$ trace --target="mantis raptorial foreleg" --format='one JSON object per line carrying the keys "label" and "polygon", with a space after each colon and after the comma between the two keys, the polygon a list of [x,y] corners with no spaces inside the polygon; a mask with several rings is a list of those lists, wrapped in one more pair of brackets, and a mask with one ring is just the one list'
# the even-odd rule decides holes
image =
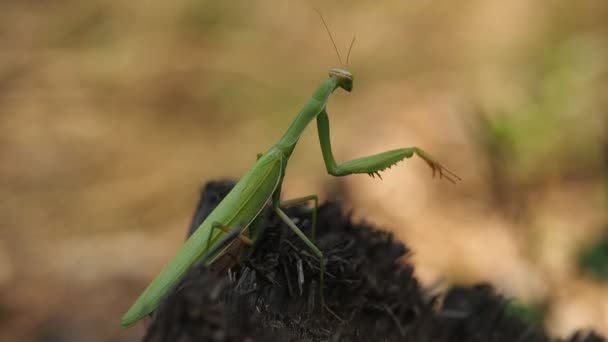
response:
{"label": "mantis raptorial foreleg", "polygon": [[334,158],[331,146],[329,122],[327,113],[324,108],[317,116],[317,122],[318,134],[324,160],[328,173],[334,176],[344,176],[356,173],[366,173],[373,177],[375,175],[380,176],[380,172],[402,160],[417,155],[425,161],[430,166],[433,171],[433,178],[438,171],[440,178],[445,178],[453,183],[461,179],[456,175],[430,157],[428,153],[416,147],[404,148],[392,150],[377,154],[347,161],[338,165]]}
{"label": "mantis raptorial foreleg", "polygon": [[316,235],[316,224],[317,220],[318,202],[318,197],[315,193],[310,195],[304,196],[287,200],[282,200],[279,207],[287,207],[303,203],[309,201],[313,201],[312,221],[311,224],[311,240],[315,241]]}

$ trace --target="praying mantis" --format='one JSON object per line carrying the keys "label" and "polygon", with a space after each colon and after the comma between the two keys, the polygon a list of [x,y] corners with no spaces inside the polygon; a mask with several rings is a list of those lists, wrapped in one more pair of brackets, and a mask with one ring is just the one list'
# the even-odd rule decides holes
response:
{"label": "praying mantis", "polygon": [[[454,183],[460,178],[440,164],[425,151],[417,147],[400,148],[369,156],[351,160],[339,164],[335,161],[330,140],[329,120],[326,105],[329,96],[339,88],[351,93],[354,79],[352,72],[343,67],[330,69],[328,76],[297,115],[280,140],[265,153],[259,155],[256,162],[187,240],[183,246],[149,285],[125,314],[120,322],[122,326],[128,327],[155,310],[161,300],[177,283],[191,266],[202,262],[209,266],[226,252],[237,240],[248,246],[252,246],[260,235],[263,228],[260,215],[268,203],[276,214],[305,244],[320,261],[320,298],[321,306],[337,317],[326,304],[323,292],[326,260],[322,251],[313,242],[315,233],[318,198],[315,194],[287,201],[281,201],[281,189],[288,162],[302,133],[311,122],[316,119],[319,140],[326,169],[330,175],[338,177],[354,174],[367,174],[373,176],[403,160],[416,155],[426,162],[433,172],[433,178],[437,172],[440,178],[444,178]],[[285,205],[313,200],[312,225],[310,240],[282,209]],[[321,17],[342,66],[342,59],[327,25]],[[353,37],[348,55],[354,42]]]}

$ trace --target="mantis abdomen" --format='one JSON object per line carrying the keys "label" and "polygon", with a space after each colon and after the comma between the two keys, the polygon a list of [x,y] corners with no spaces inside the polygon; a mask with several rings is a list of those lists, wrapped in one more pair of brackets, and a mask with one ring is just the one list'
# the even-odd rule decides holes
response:
{"label": "mantis abdomen", "polygon": [[[261,157],[210,214],[173,258],[149,285],[123,317],[121,324],[125,326],[129,326],[150,313],[155,309],[162,298],[178,281],[190,267],[206,254],[209,247],[214,245],[224,232],[219,229],[214,229],[214,222],[230,228],[238,227],[244,231],[263,209],[277,187],[282,172],[281,162],[282,158],[280,150],[273,153],[272,151]],[[228,247],[214,254],[222,254]]]}

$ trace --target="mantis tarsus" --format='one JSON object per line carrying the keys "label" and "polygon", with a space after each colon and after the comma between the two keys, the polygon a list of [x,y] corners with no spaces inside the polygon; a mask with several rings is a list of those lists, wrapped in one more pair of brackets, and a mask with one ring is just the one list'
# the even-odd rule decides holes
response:
{"label": "mantis tarsus", "polygon": [[[322,252],[315,245],[281,209],[287,202],[315,200],[312,224],[312,241],[314,238],[317,196],[311,195],[293,200],[282,202],[280,198],[282,184],[288,162],[302,133],[312,120],[316,119],[320,144],[325,165],[328,173],[334,176],[344,176],[357,173],[375,175],[402,160],[416,155],[423,159],[439,177],[454,182],[460,178],[431,158],[429,154],[417,147],[403,148],[348,161],[338,165],[334,158],[330,141],[329,121],[326,106],[327,99],[336,89],[341,88],[350,93],[353,87],[353,75],[348,69],[334,68],[329,71],[329,76],[318,88],[277,143],[264,154],[259,155],[256,162],[204,221],[163,270],[157,276],[124,315],[121,322],[122,326],[130,326],[153,311],[165,294],[169,292],[193,264],[200,262],[211,264],[227,251],[237,238],[246,245],[254,243],[260,233],[260,214],[268,202],[277,215],[307,246],[320,261],[320,299],[322,307],[335,315],[326,305],[323,293],[325,266],[326,261]],[[335,47],[335,43],[324,21],[323,22]]]}

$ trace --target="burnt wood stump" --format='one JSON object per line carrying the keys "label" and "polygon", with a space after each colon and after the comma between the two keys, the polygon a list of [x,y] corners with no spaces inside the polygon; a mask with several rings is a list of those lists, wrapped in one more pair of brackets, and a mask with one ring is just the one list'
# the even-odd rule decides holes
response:
{"label": "burnt wood stump", "polygon": [[[144,339],[149,342],[172,341],[184,342],[199,341],[427,341],[439,342],[458,341],[484,342],[497,341],[512,342],[545,341],[600,342],[605,339],[593,333],[577,333],[566,340],[550,339],[539,326],[530,325],[507,312],[505,299],[487,285],[451,289],[442,299],[425,291],[413,275],[413,266],[407,262],[408,248],[389,233],[363,223],[353,223],[349,215],[344,215],[337,203],[328,202],[321,205],[318,211],[316,244],[327,257],[325,296],[327,303],[343,320],[338,320],[319,307],[319,262],[300,239],[269,210],[264,211],[266,229],[249,258],[240,264],[220,272],[201,266],[194,266],[161,304],[153,316]],[[210,182],[204,187],[189,230],[190,235],[233,186],[234,182]],[[309,237],[312,208],[297,206],[284,210]]]}

